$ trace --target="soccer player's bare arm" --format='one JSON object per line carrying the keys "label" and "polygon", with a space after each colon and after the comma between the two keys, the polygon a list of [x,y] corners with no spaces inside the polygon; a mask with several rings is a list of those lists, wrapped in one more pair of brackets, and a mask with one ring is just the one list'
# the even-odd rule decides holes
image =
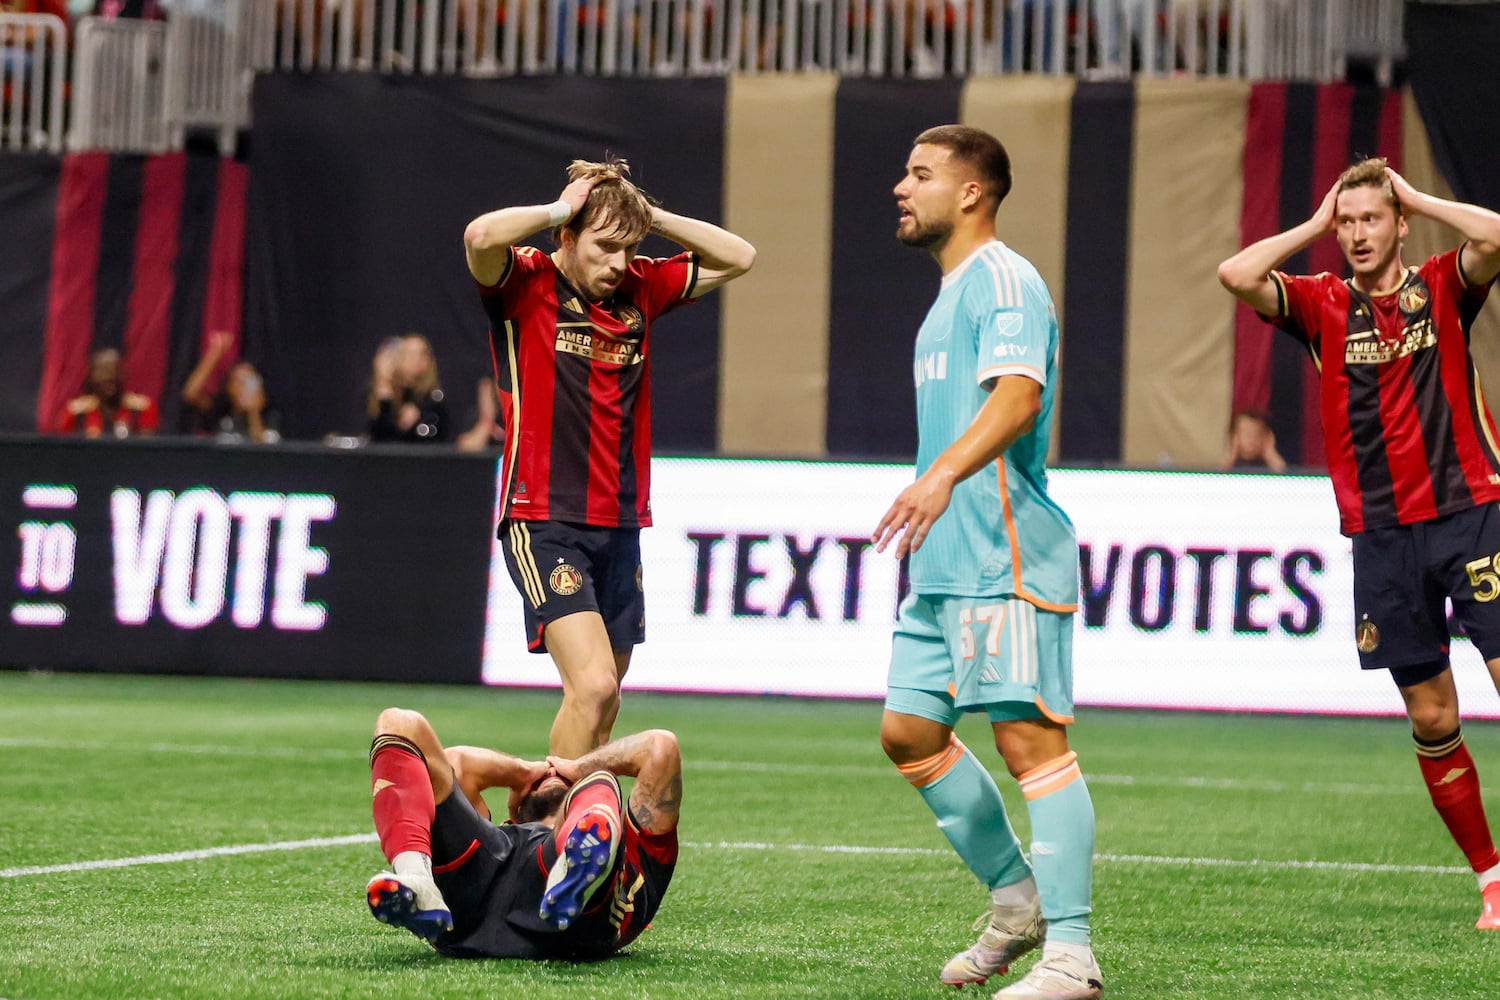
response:
{"label": "soccer player's bare arm", "polygon": [[513,795],[523,793],[548,773],[548,764],[544,761],[531,761],[488,749],[470,746],[456,746],[443,749],[445,756],[453,770],[455,782],[465,796],[481,815],[488,817],[490,813],[481,793],[488,788],[508,788]]}
{"label": "soccer player's bare arm", "polygon": [[[543,204],[514,206],[485,213],[471,221],[465,228],[464,237],[466,257],[471,274],[482,284],[492,287],[504,276],[510,247],[545,228],[564,224],[579,211],[599,177],[586,177],[571,182],[563,189],[557,201],[550,205]],[[553,214],[553,205],[567,204],[567,216],[560,218]]]}
{"label": "soccer player's bare arm", "polygon": [[1270,272],[1294,254],[1333,231],[1339,184],[1335,183],[1326,194],[1318,209],[1311,218],[1291,229],[1252,244],[1221,263],[1218,269],[1219,280],[1228,291],[1263,315],[1277,316],[1282,310],[1280,291]]}
{"label": "soccer player's bare arm", "polygon": [[1464,279],[1471,285],[1486,285],[1500,273],[1500,214],[1475,205],[1442,199],[1418,191],[1396,171],[1387,168],[1386,173],[1404,214],[1408,216],[1426,216],[1458,230],[1466,240],[1461,250],[1460,263]]}
{"label": "soccer player's bare arm", "polygon": [[618,776],[635,778],[628,805],[637,826],[647,833],[665,833],[675,829],[678,823],[682,793],[681,757],[676,736],[667,730],[649,730],[620,738],[574,761],[550,756],[548,762],[560,776],[572,781],[599,770],[606,770]]}
{"label": "soccer player's bare arm", "polygon": [[1041,408],[1041,383],[1025,375],[1005,375],[995,380],[992,391],[963,434],[943,451],[924,474],[898,496],[882,519],[872,537],[877,551],[882,551],[899,536],[896,557],[901,558],[920,547],[931,527],[947,508],[955,485],[996,461],[1017,439],[1031,428]]}
{"label": "soccer player's bare arm", "polygon": [[756,250],[750,243],[732,232],[710,223],[665,211],[659,207],[653,207],[653,229],[659,234],[677,243],[698,256],[699,271],[691,293],[692,297],[700,296],[746,273],[754,265]]}

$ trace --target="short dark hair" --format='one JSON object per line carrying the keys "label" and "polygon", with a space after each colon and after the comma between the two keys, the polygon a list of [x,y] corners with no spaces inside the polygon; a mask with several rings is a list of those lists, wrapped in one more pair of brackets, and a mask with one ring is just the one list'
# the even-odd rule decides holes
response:
{"label": "short dark hair", "polygon": [[1012,188],[1012,172],[1010,158],[1002,143],[990,133],[974,127],[957,124],[946,124],[927,129],[915,138],[914,145],[935,145],[947,149],[953,159],[968,166],[979,174],[987,196],[992,197],[997,209]]}
{"label": "short dark hair", "polygon": [[569,789],[565,785],[557,784],[544,790],[535,791],[523,798],[517,808],[517,823],[523,823],[543,821],[558,809]]}

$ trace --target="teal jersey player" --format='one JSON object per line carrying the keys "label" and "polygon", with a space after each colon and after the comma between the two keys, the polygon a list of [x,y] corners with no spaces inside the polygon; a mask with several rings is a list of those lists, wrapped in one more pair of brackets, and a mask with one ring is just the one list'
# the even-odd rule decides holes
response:
{"label": "teal jersey player", "polygon": [[914,368],[919,436],[917,472],[920,477],[970,425],[998,378],[1018,374],[1041,385],[1040,410],[1029,429],[1012,443],[991,468],[956,484],[949,507],[911,557],[910,580],[915,593],[978,597],[1011,593],[1047,610],[1071,611],[1076,606],[1078,558],[1075,532],[1069,518],[1047,493],[1046,459],[1055,393],[1058,326],[1050,294],[1032,264],[997,239],[983,245],[943,278],[941,289],[922,324],[916,342]]}
{"label": "teal jersey player", "polygon": [[[1042,954],[1024,974],[993,993],[995,1000],[1098,1000],[1104,989],[1091,938],[1094,812],[1086,781],[1067,736],[1072,716],[1072,640],[1077,588],[1077,545],[1071,522],[1047,494],[1045,462],[1055,392],[1058,328],[1049,293],[1034,267],[996,238],[996,211],[1013,184],[1009,156],[997,138],[967,125],[942,125],[918,135],[895,194],[900,242],[927,251],[942,271],[941,286],[916,339],[914,372],[919,436],[916,480],[896,497],[871,537],[878,551],[910,557],[911,592],[902,603],[893,636],[880,736],[882,748],[934,815],[941,831],[990,896],[978,939],[943,965],[938,980],[955,987],[1008,974],[1015,960],[1038,948]],[[1017,838],[994,777],[953,730],[968,711],[986,714],[996,748],[1025,799],[1032,839],[1029,859]]]}

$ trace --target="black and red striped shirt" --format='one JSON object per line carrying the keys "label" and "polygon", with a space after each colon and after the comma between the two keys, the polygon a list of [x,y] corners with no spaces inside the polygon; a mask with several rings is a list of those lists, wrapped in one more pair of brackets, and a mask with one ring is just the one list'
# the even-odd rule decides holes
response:
{"label": "black and red striped shirt", "polygon": [[651,524],[649,489],[650,471],[649,332],[652,321],[675,306],[691,300],[699,268],[690,252],[663,259],[636,257],[612,297],[592,303],[564,276],[547,253],[532,247],[513,247],[497,285],[479,288],[489,318],[505,439],[502,453],[500,517],[524,520],[557,520],[599,527],[645,527]]}
{"label": "black and red striped shirt", "polygon": [[1328,273],[1300,277],[1273,271],[1280,298],[1279,315],[1271,320],[1308,348],[1320,373],[1322,419],[1329,470],[1346,536],[1370,529],[1425,521],[1500,498],[1500,435],[1486,405],[1469,348],[1470,328],[1487,295],[1489,285],[1471,285],[1462,273],[1459,249],[1428,258],[1420,267],[1408,268],[1397,288],[1371,295]]}

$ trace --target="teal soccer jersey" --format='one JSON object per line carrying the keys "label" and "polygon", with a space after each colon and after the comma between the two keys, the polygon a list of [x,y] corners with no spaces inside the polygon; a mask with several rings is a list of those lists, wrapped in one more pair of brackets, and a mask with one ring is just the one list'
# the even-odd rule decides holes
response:
{"label": "teal soccer jersey", "polygon": [[1041,384],[1041,408],[1032,428],[1013,443],[999,461],[956,485],[949,509],[933,524],[922,546],[910,558],[911,589],[918,594],[978,597],[1013,594],[1046,610],[1071,611],[1076,607],[1078,559],[1076,537],[1069,518],[1047,493],[1046,458],[1053,412],[1059,332],[1050,293],[1032,264],[999,241],[987,243],[942,279],[941,290],[923,322],[916,341],[914,369],[919,437],[916,474],[924,473],[944,449],[965,433],[998,377],[1022,375]]}

